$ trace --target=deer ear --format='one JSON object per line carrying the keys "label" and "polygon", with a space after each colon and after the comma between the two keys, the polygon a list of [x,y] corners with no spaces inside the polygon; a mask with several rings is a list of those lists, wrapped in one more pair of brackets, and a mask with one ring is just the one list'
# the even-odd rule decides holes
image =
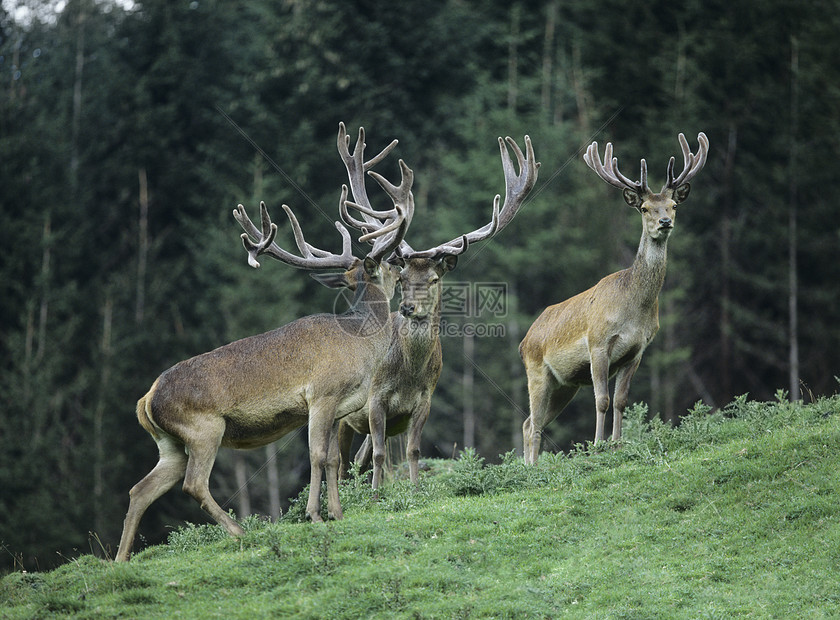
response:
{"label": "deer ear", "polygon": [[684,202],[687,198],[689,194],[690,190],[690,183],[685,183],[673,190],[673,200],[678,204]]}
{"label": "deer ear", "polygon": [[441,275],[450,271],[454,270],[457,264],[457,255],[445,254],[439,259],[438,263],[437,268]]}
{"label": "deer ear", "polygon": [[355,283],[350,281],[347,275],[347,272],[343,272],[339,273],[310,273],[309,275],[321,284],[332,289],[344,288],[355,289]]}
{"label": "deer ear", "polygon": [[623,191],[623,196],[626,203],[630,206],[640,210],[643,201],[641,195],[634,189],[629,188],[625,188]]}
{"label": "deer ear", "polygon": [[375,259],[369,256],[364,257],[363,266],[367,276],[374,277],[378,275],[380,270],[380,263]]}

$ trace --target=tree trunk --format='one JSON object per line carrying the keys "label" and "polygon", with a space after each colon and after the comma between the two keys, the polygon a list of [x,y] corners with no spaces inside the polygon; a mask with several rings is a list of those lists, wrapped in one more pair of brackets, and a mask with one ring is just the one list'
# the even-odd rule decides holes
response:
{"label": "tree trunk", "polygon": [[799,400],[801,396],[800,392],[798,326],[798,285],[797,262],[797,210],[798,205],[797,162],[797,139],[799,119],[799,46],[797,37],[791,36],[791,127],[789,161],[789,202],[788,209],[789,213],[788,248],[789,261],[788,268],[789,294],[789,370],[790,400]]}
{"label": "tree trunk", "polygon": [[553,53],[557,11],[557,0],[553,0],[546,5],[546,17],[542,63],[542,82],[541,103],[545,118],[550,122],[552,118],[552,114],[551,110],[552,104],[553,80]]}
{"label": "tree trunk", "polygon": [[105,515],[103,513],[104,478],[105,458],[103,424],[107,390],[111,375],[113,302],[110,291],[106,297],[102,312],[103,316],[103,328],[101,346],[101,364],[99,395],[94,409],[93,428],[94,458],[93,485],[94,531],[101,533],[106,529]]}
{"label": "tree trunk", "polygon": [[37,344],[33,361],[35,367],[42,361],[46,348],[46,328],[48,320],[50,288],[49,286],[51,262],[51,246],[52,242],[51,223],[51,214],[47,211],[45,218],[42,234],[42,254],[41,277],[40,287],[41,291],[37,338]]}
{"label": "tree trunk", "polygon": [[726,403],[731,397],[732,390],[731,377],[731,340],[732,334],[730,310],[731,300],[730,279],[729,275],[731,267],[730,247],[731,239],[731,221],[728,214],[732,212],[734,199],[733,192],[733,177],[735,157],[737,146],[737,126],[733,123],[729,127],[728,144],[724,168],[723,197],[725,207],[722,211],[720,237],[720,279],[721,283],[720,302],[720,325],[719,329],[720,345],[719,371],[721,391],[720,400]]}
{"label": "tree trunk", "polygon": [[281,502],[279,486],[280,484],[280,479],[277,460],[276,456],[278,451],[277,443],[266,445],[266,467],[268,487],[269,509],[269,514],[273,520],[277,520],[280,516],[281,512]]}
{"label": "tree trunk", "polygon": [[235,481],[237,490],[236,493],[238,504],[237,515],[240,519],[248,516],[252,514],[246,462],[244,453],[240,451],[234,451],[234,469]]}
{"label": "tree trunk", "polygon": [[474,384],[474,352],[475,346],[474,339],[474,335],[470,329],[463,337],[463,343],[464,365],[462,381],[463,393],[463,444],[465,448],[474,447],[475,437]]}
{"label": "tree trunk", "polygon": [[524,388],[526,384],[523,366],[518,354],[518,347],[522,337],[518,319],[518,299],[515,284],[511,283],[508,289],[507,310],[508,314],[507,331],[506,336],[510,353],[510,375],[511,381],[510,396],[514,410],[511,416],[511,438],[510,445],[520,454],[522,450],[522,423],[529,414],[529,406],[524,396]]}
{"label": "tree trunk", "polygon": [[520,7],[518,3],[514,3],[511,7],[510,12],[510,30],[508,50],[508,97],[507,104],[508,110],[512,111],[516,109],[518,94],[518,42],[520,34]]}
{"label": "tree trunk", "polygon": [[145,167],[141,167],[138,171],[139,187],[139,214],[138,237],[138,260],[135,317],[135,323],[139,324],[143,321],[145,301],[145,284],[148,250],[148,218],[149,200],[147,176]]}
{"label": "tree trunk", "polygon": [[77,32],[75,64],[75,74],[73,92],[73,102],[71,127],[72,131],[70,162],[70,178],[72,195],[76,197],[79,186],[79,177],[78,173],[80,160],[79,149],[80,128],[81,124],[83,73],[85,61],[85,25],[86,15],[84,2],[79,2],[77,20],[76,19]]}

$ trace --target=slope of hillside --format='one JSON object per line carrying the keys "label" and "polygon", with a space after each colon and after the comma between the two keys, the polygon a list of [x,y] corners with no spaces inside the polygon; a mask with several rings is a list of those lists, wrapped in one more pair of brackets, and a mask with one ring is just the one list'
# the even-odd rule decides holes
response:
{"label": "slope of hillside", "polygon": [[538,466],[530,468],[509,454],[500,465],[485,466],[480,457],[468,451],[457,461],[435,461],[417,493],[401,480],[388,484],[374,503],[367,485],[355,478],[343,487],[344,521],[324,524],[296,523],[295,508],[276,525],[250,518],[243,541],[230,540],[218,526],[188,525],[173,532],[168,544],[144,549],[127,564],[115,564],[84,554],[51,573],[12,573],[0,581],[0,617],[284,617],[317,618],[402,617],[440,618],[499,617],[697,618],[840,617],[840,479],[840,397],[827,398],[805,405],[787,403],[782,393],[777,402],[759,403],[740,398],[716,414],[698,404],[677,429],[645,420],[644,406],[629,409],[624,444],[597,449],[584,445],[570,455],[543,455]]}

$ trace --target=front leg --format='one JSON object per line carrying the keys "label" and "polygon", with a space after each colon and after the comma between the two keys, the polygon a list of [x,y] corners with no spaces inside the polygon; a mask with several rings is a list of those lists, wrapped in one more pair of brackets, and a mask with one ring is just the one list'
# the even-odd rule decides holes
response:
{"label": "front leg", "polygon": [[596,423],[595,444],[605,440],[605,423],[606,415],[610,405],[609,388],[609,357],[606,350],[596,349],[590,349],[590,364],[596,408]]}
{"label": "front leg", "polygon": [[[306,517],[313,522],[323,522],[320,512],[320,490],[324,471],[327,467],[330,454],[335,407],[333,403],[320,403],[310,408],[309,429],[309,446],[311,470],[310,485],[310,491],[306,509]],[[336,444],[334,452],[338,452]]]}
{"label": "front leg", "polygon": [[409,426],[407,444],[407,455],[409,466],[410,479],[413,485],[417,486],[419,482],[419,471],[420,441],[422,430],[428,418],[430,409],[431,394],[423,397],[421,402],[411,416]]}

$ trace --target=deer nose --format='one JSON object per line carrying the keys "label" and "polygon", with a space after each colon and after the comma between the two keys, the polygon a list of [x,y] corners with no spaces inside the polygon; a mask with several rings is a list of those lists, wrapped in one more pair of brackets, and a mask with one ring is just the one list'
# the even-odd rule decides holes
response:
{"label": "deer nose", "polygon": [[672,227],[673,223],[671,218],[669,217],[662,217],[664,218],[660,218],[659,222],[660,226],[664,228],[668,228]]}
{"label": "deer nose", "polygon": [[400,305],[400,312],[402,315],[407,317],[412,315],[415,310],[415,304],[408,304],[404,303]]}

